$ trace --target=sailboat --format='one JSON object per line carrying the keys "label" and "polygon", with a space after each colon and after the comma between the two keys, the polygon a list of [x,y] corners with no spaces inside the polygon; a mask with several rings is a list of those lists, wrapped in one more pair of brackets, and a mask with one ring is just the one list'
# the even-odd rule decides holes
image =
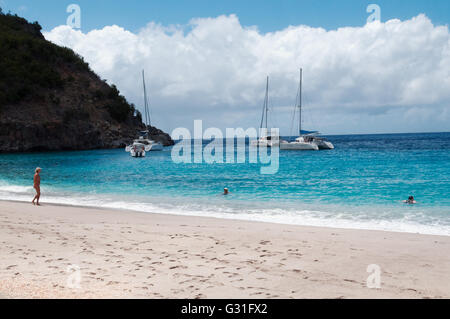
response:
{"label": "sailboat", "polygon": [[163,150],[163,145],[160,143],[149,139],[148,137],[149,133],[148,128],[151,125],[150,118],[146,88],[145,79],[145,74],[143,69],[142,71],[143,84],[144,94],[144,106],[145,122],[146,130],[140,132],[139,138],[134,140],[132,144],[127,146],[125,149],[125,151],[130,153],[131,156],[136,157],[145,157],[147,151],[159,151]]}
{"label": "sailboat", "polygon": [[[261,136],[259,139],[251,141],[251,146],[274,147],[280,146],[279,145],[279,137],[275,138],[270,135],[268,131],[266,136]],[[264,129],[268,130],[268,116],[269,94],[269,77],[267,76],[266,84],[266,88],[265,99],[264,99],[262,115],[260,127],[261,129],[266,128]]]}
{"label": "sailboat", "polygon": [[334,147],[331,143],[322,138],[317,137],[318,132],[310,132],[302,130],[302,69],[300,69],[299,94],[298,105],[295,106],[294,111],[294,117],[296,108],[300,109],[299,110],[299,136],[293,141],[288,142],[284,140],[280,142],[280,150],[310,150],[329,149],[333,149]]}

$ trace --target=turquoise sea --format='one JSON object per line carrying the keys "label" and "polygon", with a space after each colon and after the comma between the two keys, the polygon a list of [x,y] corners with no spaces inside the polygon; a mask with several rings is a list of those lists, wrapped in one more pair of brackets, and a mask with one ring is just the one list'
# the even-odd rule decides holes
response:
{"label": "turquoise sea", "polygon": [[[33,195],[32,180],[35,167],[42,167],[42,202],[128,209],[147,212],[219,217],[293,224],[365,229],[375,229],[445,235],[450,236],[450,133],[419,134],[349,135],[327,137],[335,146],[336,150],[311,152],[280,151],[279,170],[275,175],[260,175],[260,164],[177,164],[172,161],[170,147],[161,152],[153,152],[145,158],[132,158],[123,149],[86,151],[13,154],[0,154],[0,199],[31,201]],[[410,195],[414,195],[418,203],[414,206],[401,203]],[[223,187],[228,187],[232,193],[228,196],[222,196]]]}

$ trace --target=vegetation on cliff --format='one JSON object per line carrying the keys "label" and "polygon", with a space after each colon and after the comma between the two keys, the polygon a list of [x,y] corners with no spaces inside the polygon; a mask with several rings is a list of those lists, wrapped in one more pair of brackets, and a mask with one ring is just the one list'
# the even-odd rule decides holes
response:
{"label": "vegetation on cliff", "polygon": [[[5,14],[0,10],[0,151],[52,150],[61,149],[84,149],[118,147],[122,146],[135,136],[137,131],[145,129],[140,112],[122,96],[116,86],[107,84],[105,80],[101,80],[90,68],[83,58],[70,49],[58,46],[46,40],[41,33],[41,27],[38,22],[30,23],[17,15]],[[156,136],[150,136],[168,146],[174,142],[163,132]]]}

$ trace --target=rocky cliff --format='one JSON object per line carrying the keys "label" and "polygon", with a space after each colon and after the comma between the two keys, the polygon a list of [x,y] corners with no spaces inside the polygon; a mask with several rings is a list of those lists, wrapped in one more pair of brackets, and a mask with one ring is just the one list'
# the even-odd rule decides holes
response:
{"label": "rocky cliff", "polygon": [[[122,96],[117,88],[109,85],[92,71],[82,58],[69,49],[58,46],[44,39],[40,31],[42,27],[36,22],[31,24],[22,18],[8,14],[3,14],[0,8],[0,152],[44,151],[53,150],[76,150],[123,147],[137,137],[138,132],[145,129],[140,112]],[[160,142],[167,146],[174,144],[169,135],[153,127],[149,127],[150,138]]]}

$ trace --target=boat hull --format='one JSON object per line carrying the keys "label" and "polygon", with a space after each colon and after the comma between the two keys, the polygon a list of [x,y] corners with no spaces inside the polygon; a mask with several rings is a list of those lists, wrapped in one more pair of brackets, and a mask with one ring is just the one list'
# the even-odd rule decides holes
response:
{"label": "boat hull", "polygon": [[150,151],[162,151],[163,149],[163,145],[160,143],[156,143],[149,145],[151,146],[149,150]]}
{"label": "boat hull", "polygon": [[334,149],[334,145],[330,142],[326,141],[321,141],[316,143],[315,143],[321,151],[322,150],[330,150]]}
{"label": "boat hull", "polygon": [[146,156],[147,146],[143,145],[145,144],[137,143],[133,143],[133,144],[126,147],[125,150],[125,151],[130,153],[130,156],[135,157],[144,157]]}
{"label": "boat hull", "polygon": [[253,147],[278,147],[279,145],[280,144],[275,142],[259,141],[252,141],[250,145]]}
{"label": "boat hull", "polygon": [[136,151],[131,151],[130,154],[131,156],[136,158],[140,157],[144,157],[146,156],[146,152],[144,151],[140,151],[134,152]]}
{"label": "boat hull", "polygon": [[287,142],[285,143],[281,143],[280,145],[280,149],[283,150],[298,150],[311,151],[315,151],[319,150],[319,149],[318,145],[312,143],[292,142]]}

